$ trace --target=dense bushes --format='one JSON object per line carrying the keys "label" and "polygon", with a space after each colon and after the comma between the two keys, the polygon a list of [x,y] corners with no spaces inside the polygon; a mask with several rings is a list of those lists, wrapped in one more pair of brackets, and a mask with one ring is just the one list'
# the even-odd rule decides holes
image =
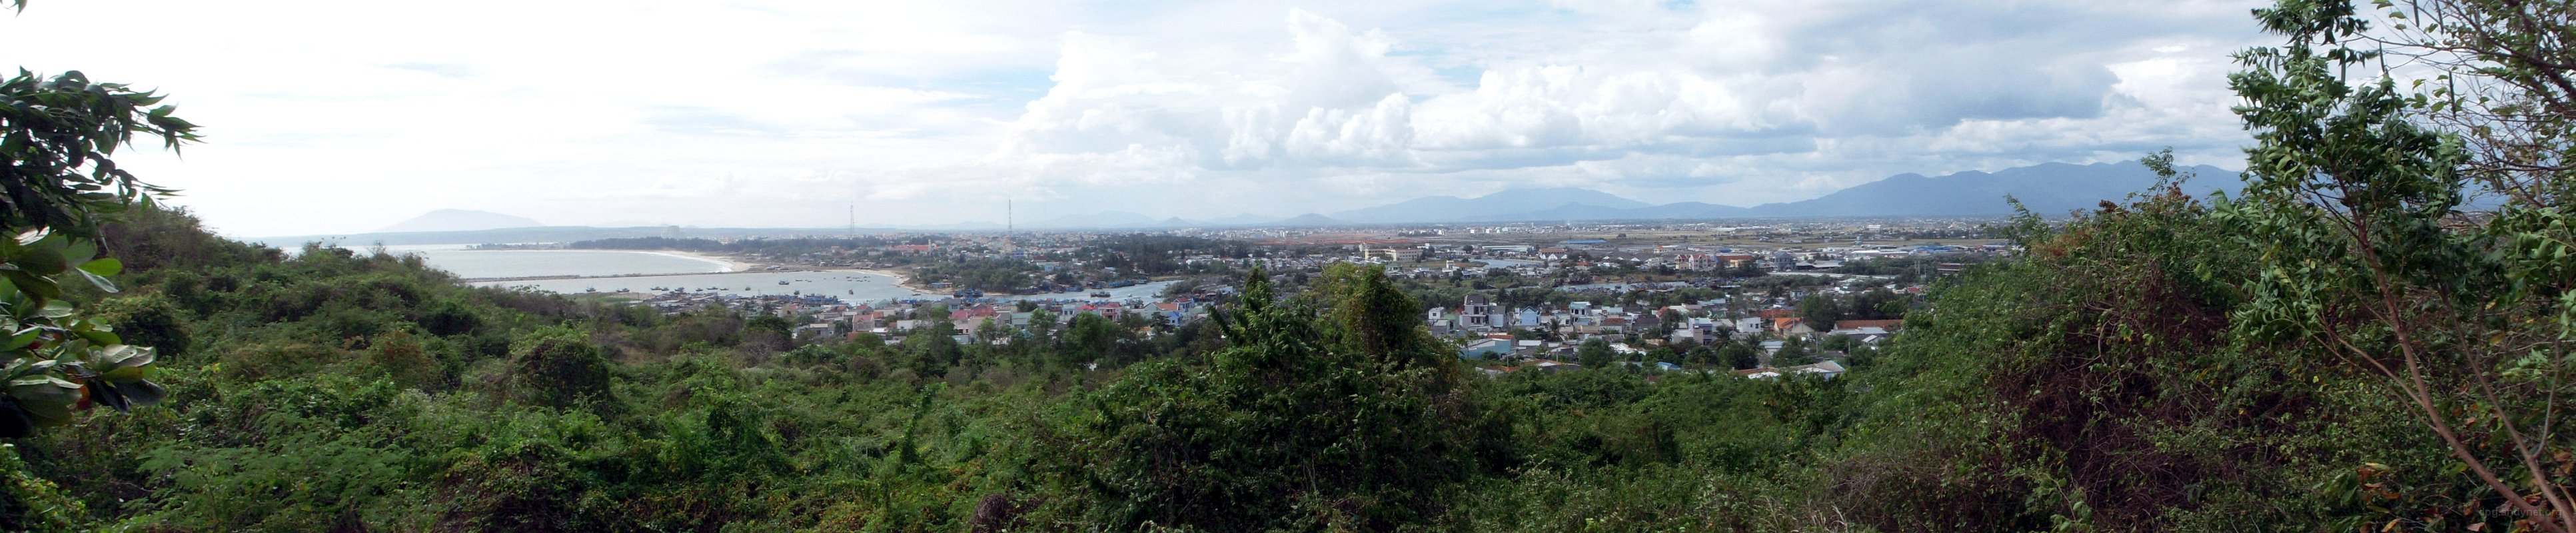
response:
{"label": "dense bushes", "polygon": [[1250,276],[1242,307],[1223,322],[1233,345],[1214,354],[1212,363],[1156,362],[1138,367],[1101,393],[1082,400],[1066,430],[1064,454],[1048,457],[1049,467],[1064,470],[1060,489],[1084,507],[1057,527],[1087,526],[1123,530],[1162,528],[1215,531],[1312,530],[1383,530],[1440,517],[1454,485],[1492,467],[1479,462],[1478,448],[1500,445],[1479,440],[1483,414],[1454,384],[1461,369],[1411,321],[1418,306],[1386,286],[1382,273],[1352,269],[1333,273],[1348,280],[1350,297],[1333,300],[1341,332],[1369,332],[1371,323],[1404,325],[1377,331],[1385,336],[1327,334],[1310,302],[1278,302],[1260,271]]}
{"label": "dense bushes", "polygon": [[2368,382],[2237,340],[2230,329],[2250,251],[2227,245],[2204,205],[2170,192],[2052,229],[2023,226],[2031,255],[1945,285],[1897,343],[1839,379],[1746,380],[1723,374],[1650,374],[1619,368],[1474,378],[1417,325],[1419,305],[1373,270],[1345,267],[1322,276],[1303,297],[1276,300],[1256,275],[1243,302],[1212,321],[1151,338],[1097,319],[1004,346],[958,343],[946,336],[751,346],[757,321],[717,309],[663,316],[620,307],[463,286],[411,260],[325,249],[218,264],[171,263],[129,275],[145,282],[101,309],[194,345],[167,373],[172,399],[128,417],[97,417],[19,445],[29,474],[8,490],[12,524],[61,530],[116,526],[200,530],[974,530],[1442,530],[1446,531],[2228,529],[2359,523],[2395,493],[2411,506],[2463,505],[2442,455]]}
{"label": "dense bushes", "polygon": [[[1241,299],[1209,322],[1171,326],[1076,317],[1063,332],[1051,321],[1006,345],[957,342],[946,323],[891,345],[870,334],[845,341],[787,338],[788,320],[713,308],[665,316],[649,309],[461,285],[411,258],[317,246],[289,255],[212,238],[181,214],[151,212],[105,232],[130,264],[119,296],[75,289],[70,296],[135,338],[168,345],[167,401],[129,416],[89,417],[0,450],[0,528],[32,530],[273,531],[2012,531],[2551,530],[2576,463],[2554,425],[2563,411],[2570,227],[2558,204],[2522,198],[2493,217],[2457,216],[2456,147],[2398,117],[2402,98],[2333,78],[2311,45],[2358,30],[2341,3],[2285,2],[2262,20],[2296,39],[2290,52],[2252,52],[2238,81],[2262,144],[2249,197],[2200,201],[2171,185],[2053,226],[2026,215],[2004,229],[2025,252],[1936,286],[1928,308],[1815,301],[1809,319],[1907,312],[1905,332],[1838,378],[1740,379],[1726,373],[1656,373],[1610,364],[1607,344],[1584,347],[1588,370],[1473,375],[1419,325],[1421,304],[1373,269],[1337,265],[1296,298],[1280,298],[1255,271]],[[1698,360],[1753,358],[1749,347],[1689,351]],[[1562,297],[1512,290],[1505,301]]]}

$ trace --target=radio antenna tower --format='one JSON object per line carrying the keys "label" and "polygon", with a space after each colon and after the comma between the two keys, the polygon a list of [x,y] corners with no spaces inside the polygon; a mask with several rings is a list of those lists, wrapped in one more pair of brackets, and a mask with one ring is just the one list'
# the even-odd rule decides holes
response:
{"label": "radio antenna tower", "polygon": [[855,223],[855,204],[848,205],[848,225],[846,231],[845,237],[855,238],[856,234]]}
{"label": "radio antenna tower", "polygon": [[1015,232],[1014,205],[1015,198],[1010,197],[1006,197],[1006,230],[1004,236],[1006,240]]}

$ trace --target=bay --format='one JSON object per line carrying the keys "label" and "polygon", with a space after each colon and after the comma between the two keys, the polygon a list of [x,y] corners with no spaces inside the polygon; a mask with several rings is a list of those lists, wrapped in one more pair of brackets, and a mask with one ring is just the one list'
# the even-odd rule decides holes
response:
{"label": "bay", "polygon": [[[474,282],[476,286],[519,287],[558,293],[619,292],[659,293],[677,290],[698,293],[718,293],[736,296],[789,295],[816,295],[834,297],[853,303],[946,298],[950,294],[921,292],[900,287],[898,277],[878,272],[855,270],[829,270],[824,271],[750,272],[680,275],[494,281]],[[1107,290],[1110,300],[1154,300],[1173,282],[1165,281]],[[1098,300],[1087,296],[1092,290],[1073,293],[1026,295],[991,295],[994,300]]]}
{"label": "bay", "polygon": [[[464,245],[412,245],[384,247],[387,253],[420,255],[427,264],[467,279],[487,279],[468,284],[489,287],[520,287],[541,291],[569,294],[622,292],[659,293],[675,291],[720,293],[734,296],[815,295],[836,297],[854,303],[945,298],[949,294],[920,292],[901,287],[898,277],[880,272],[856,270],[805,271],[731,271],[733,264],[721,260],[661,252],[612,250],[473,250]],[[1158,282],[1108,290],[1111,300],[1154,299],[1172,282]],[[1088,291],[1034,295],[993,295],[998,300],[1093,300]],[[546,279],[488,280],[492,278],[547,277],[551,276],[580,276]]]}
{"label": "bay", "polygon": [[731,264],[721,260],[661,252],[616,250],[473,250],[464,245],[385,246],[388,253],[419,255],[430,265],[468,279],[548,276],[607,276],[645,274],[687,274],[725,272],[733,269]]}

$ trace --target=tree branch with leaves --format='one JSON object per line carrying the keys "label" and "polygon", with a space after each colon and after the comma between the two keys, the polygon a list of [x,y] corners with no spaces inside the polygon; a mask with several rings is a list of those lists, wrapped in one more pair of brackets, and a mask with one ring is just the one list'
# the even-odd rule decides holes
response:
{"label": "tree branch with leaves", "polygon": [[[2568,357],[2563,342],[2576,337],[2567,228],[2558,193],[2566,179],[2552,172],[2527,175],[2517,184],[2498,173],[2519,163],[2493,159],[2502,139],[2541,139],[2558,133],[2502,134],[2454,120],[2466,115],[2458,105],[2499,105],[2522,98],[2463,102],[2447,85],[2418,95],[2400,91],[2390,72],[2389,40],[2343,0],[2283,0],[2255,13],[2269,31],[2289,38],[2284,47],[2247,50],[2236,57],[2249,69],[2230,78],[2243,103],[2236,110],[2258,142],[2248,150],[2248,187],[2240,201],[2221,202],[2215,213],[2246,245],[2264,253],[2263,275],[2246,289],[2251,299],[2235,318],[2251,340],[2319,352],[2343,367],[2377,377],[2482,488],[2459,496],[2484,503],[2459,512],[2478,515],[2478,509],[2509,509],[2517,525],[2539,531],[2576,532],[2576,501],[2568,493],[2569,444],[2551,430]],[[2513,56],[2521,52],[2498,49],[2469,53],[2454,47],[2495,47],[2503,43],[2473,38],[2395,47],[2397,58]],[[2505,207],[2493,213],[2465,212],[2469,184],[2480,179],[2508,192]],[[2554,74],[2462,69],[2504,86],[2539,80]],[[2431,12],[2485,9],[2479,1],[2415,2]],[[2492,119],[2524,112],[2496,107],[2481,112]]]}
{"label": "tree branch with leaves", "polygon": [[[24,437],[39,427],[68,424],[76,411],[102,406],[121,411],[161,401],[167,391],[147,379],[156,356],[152,348],[125,344],[106,323],[83,316],[65,297],[65,283],[87,283],[109,293],[118,289],[110,279],[123,269],[120,261],[100,256],[99,229],[130,208],[151,208],[155,198],[174,192],[143,182],[110,158],[140,137],[156,140],[171,151],[198,139],[195,125],[175,116],[161,95],[120,84],[94,82],[75,70],[47,77],[23,70],[0,83],[0,236],[0,287],[0,381],[0,437]],[[23,11],[24,0],[12,0],[10,6]]]}

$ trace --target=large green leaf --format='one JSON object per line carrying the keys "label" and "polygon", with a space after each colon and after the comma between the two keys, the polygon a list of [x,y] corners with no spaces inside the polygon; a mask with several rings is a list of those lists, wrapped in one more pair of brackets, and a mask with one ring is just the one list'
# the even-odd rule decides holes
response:
{"label": "large green leaf", "polygon": [[153,382],[144,380],[137,380],[117,386],[118,391],[132,406],[148,406],[157,404],[167,397],[168,393],[165,387]]}
{"label": "large green leaf", "polygon": [[66,265],[84,265],[94,259],[99,249],[93,240],[76,240],[69,243],[62,252],[62,257]]}
{"label": "large green leaf", "polygon": [[102,379],[118,383],[138,381],[148,376],[149,366],[156,358],[155,350],[149,348],[118,344],[105,347],[97,352],[91,366],[99,372]]}
{"label": "large green leaf", "polygon": [[119,292],[118,287],[106,276],[111,276],[121,269],[121,263],[112,258],[102,258],[81,263],[75,271],[87,280],[94,286],[105,292],[114,293]]}
{"label": "large green leaf", "polygon": [[72,421],[72,409],[85,395],[83,385],[52,376],[41,376],[14,380],[9,385],[8,394],[19,402],[38,426],[56,426]]}
{"label": "large green leaf", "polygon": [[48,299],[59,298],[61,294],[60,285],[45,276],[18,269],[0,270],[15,287],[20,289],[26,294],[37,298]]}
{"label": "large green leaf", "polygon": [[99,276],[113,276],[122,272],[122,262],[114,258],[98,258],[81,263],[78,267],[81,271]]}
{"label": "large green leaf", "polygon": [[19,270],[31,274],[48,276],[61,273],[70,268],[66,249],[70,244],[68,238],[58,234],[46,234],[29,242],[22,236],[20,245],[9,250],[8,261]]}
{"label": "large green leaf", "polygon": [[84,328],[72,331],[79,338],[97,346],[115,346],[123,344],[121,338],[105,328]]}

